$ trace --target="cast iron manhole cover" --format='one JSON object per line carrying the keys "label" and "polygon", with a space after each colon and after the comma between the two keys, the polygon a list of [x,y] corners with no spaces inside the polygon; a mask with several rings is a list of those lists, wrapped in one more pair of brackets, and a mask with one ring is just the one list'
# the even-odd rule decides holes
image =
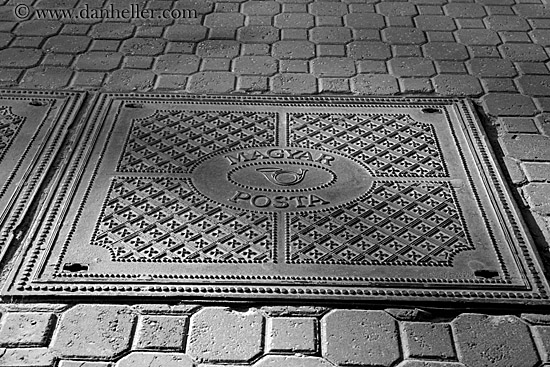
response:
{"label": "cast iron manhole cover", "polygon": [[167,95],[105,94],[100,97],[78,141],[43,210],[41,225],[29,236],[27,252],[6,290],[9,295],[139,295],[280,299],[297,297],[324,300],[371,300],[521,302],[546,301],[548,289],[531,244],[489,150],[479,124],[468,101],[457,99],[395,99],[316,97],[216,97]]}
{"label": "cast iron manhole cover", "polygon": [[18,226],[48,168],[55,153],[62,141],[63,136],[82,103],[83,94],[77,93],[58,93],[0,90],[0,259],[4,256],[9,244],[13,239]]}

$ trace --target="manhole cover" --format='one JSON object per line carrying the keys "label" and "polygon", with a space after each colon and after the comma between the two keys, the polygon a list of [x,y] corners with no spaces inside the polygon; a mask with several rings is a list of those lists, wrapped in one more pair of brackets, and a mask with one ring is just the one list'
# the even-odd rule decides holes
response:
{"label": "manhole cover", "polygon": [[396,300],[423,301],[544,302],[547,298],[547,286],[524,228],[492,157],[469,102],[457,99],[387,99],[312,97],[201,97],[168,95],[106,94],[100,97],[62,174],[43,212],[42,224],[29,236],[28,250],[6,290],[9,295],[137,295],[247,299]]}
{"label": "manhole cover", "polygon": [[9,243],[13,240],[16,230],[36,191],[52,159],[62,140],[63,135],[77,112],[84,96],[78,93],[58,93],[0,90],[0,259],[4,256]]}

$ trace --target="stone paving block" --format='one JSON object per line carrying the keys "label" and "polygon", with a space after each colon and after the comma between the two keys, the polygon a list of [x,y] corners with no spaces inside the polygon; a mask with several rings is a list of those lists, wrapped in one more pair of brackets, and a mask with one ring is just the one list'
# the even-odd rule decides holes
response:
{"label": "stone paving block", "polygon": [[319,77],[348,77],[352,76],[356,74],[355,66],[354,61],[348,58],[326,57],[319,57],[310,61],[311,73]]}
{"label": "stone paving block", "polygon": [[159,75],[156,80],[155,87],[157,89],[161,89],[182,91],[186,89],[187,82],[189,77],[185,75],[179,75],[165,74],[163,75]]}
{"label": "stone paving block", "polygon": [[537,110],[531,98],[520,94],[489,93],[482,97],[483,102],[487,112],[491,115],[496,116],[532,116],[536,114]]}
{"label": "stone paving block", "polygon": [[486,58],[475,58],[468,61],[467,60],[467,64],[471,73],[477,76],[484,77],[501,77],[505,78],[510,77],[517,75],[517,71],[514,67],[514,65],[511,61],[502,59]]}
{"label": "stone paving block", "polygon": [[166,46],[166,41],[161,39],[153,38],[133,38],[127,40],[123,42],[121,47],[119,51],[128,55],[134,55],[153,56],[162,54]]}
{"label": "stone paving block", "polygon": [[411,358],[424,358],[453,359],[456,357],[453,345],[450,326],[448,324],[424,322],[405,322],[401,324],[402,329],[404,357],[408,359]]}
{"label": "stone paving block", "polygon": [[279,29],[269,26],[265,26],[253,25],[239,28],[237,32],[237,36],[239,41],[246,43],[263,43],[270,44],[274,43],[279,40]]}
{"label": "stone paving block", "polygon": [[11,47],[32,48],[39,48],[43,42],[44,39],[41,37],[29,37],[23,36],[25,37],[17,37],[12,41],[10,45]]}
{"label": "stone paving block", "polygon": [[129,308],[121,306],[87,305],[77,305],[64,313],[61,317],[51,345],[51,350],[62,358],[92,358],[111,359],[125,352],[129,347],[136,317]]}
{"label": "stone paving block", "polygon": [[335,45],[323,44],[321,45],[317,45],[316,48],[316,55],[320,57],[327,56],[340,56],[342,57],[346,55],[345,45]]}
{"label": "stone paving block", "polygon": [[239,13],[231,13],[212,13],[205,16],[204,21],[204,26],[212,28],[215,27],[224,27],[237,28],[244,25],[244,15]]}
{"label": "stone paving block", "polygon": [[282,29],[280,33],[281,33],[280,39],[283,40],[307,40],[309,39],[308,30],[304,29],[292,28],[288,28],[290,29]]}
{"label": "stone paving block", "polygon": [[418,14],[415,6],[413,3],[403,2],[383,2],[376,5],[377,12],[386,16],[413,16]]}
{"label": "stone paving block", "polygon": [[516,62],[514,64],[519,74],[532,75],[546,75],[550,74],[548,67],[544,63],[536,62]]}
{"label": "stone paving block", "polygon": [[531,40],[528,34],[524,32],[514,31],[500,31],[499,34],[504,43],[529,43],[532,41]]}
{"label": "stone paving block", "polygon": [[78,56],[75,65],[75,69],[79,70],[92,71],[105,71],[114,70],[118,68],[122,59],[122,54],[119,53],[95,51],[82,54]]}
{"label": "stone paving block", "polygon": [[500,121],[502,127],[505,132],[512,133],[535,133],[535,134],[539,132],[537,128],[533,119],[525,118],[501,118]]}
{"label": "stone paving block", "polygon": [[431,82],[429,78],[400,78],[399,81],[401,92],[406,93],[433,93],[434,89]]}
{"label": "stone paving block", "polygon": [[34,312],[22,313],[24,312],[11,312],[4,315],[1,321],[0,328],[0,347],[7,347],[46,346],[49,340],[51,330],[55,322],[55,317],[52,313]]}
{"label": "stone paving block", "polygon": [[160,316],[146,315],[141,317],[139,321],[135,339],[135,349],[150,349],[165,350],[184,351],[184,345],[187,334],[188,316]]}
{"label": "stone paving block", "polygon": [[185,354],[179,353],[169,353],[147,352],[132,352],[118,361],[114,366],[117,367],[194,367],[194,364],[191,358]]}
{"label": "stone paving block", "polygon": [[102,362],[82,361],[78,361],[60,360],[57,367],[111,367],[112,365],[111,363],[107,362]]}
{"label": "stone paving block", "polygon": [[476,77],[469,75],[436,75],[432,80],[436,93],[448,96],[478,96],[483,94],[483,90],[479,81]]}
{"label": "stone paving block", "polygon": [[390,28],[383,29],[381,33],[382,33],[383,39],[390,44],[400,44],[404,45],[413,44],[422,44],[426,42],[426,38],[424,33],[420,29],[414,28],[388,27]]}
{"label": "stone paving block", "polygon": [[315,353],[317,349],[317,338],[316,334],[317,326],[317,321],[315,318],[281,317],[276,318],[267,318],[266,341],[266,352],[299,352],[308,354]]}
{"label": "stone paving block", "polygon": [[391,58],[391,52],[390,48],[387,44],[380,42],[375,42],[355,41],[347,44],[347,49],[349,57],[356,60],[387,60]]}
{"label": "stone paving block", "polygon": [[504,78],[483,78],[481,81],[483,87],[486,93],[504,93],[502,92],[517,93],[518,91],[516,86],[512,80]]}
{"label": "stone paving block", "polygon": [[333,367],[333,365],[322,358],[314,357],[287,356],[266,356],[257,362],[252,366],[257,367],[321,367]]}
{"label": "stone paving block", "polygon": [[171,41],[178,41],[195,42],[200,41],[205,39],[207,34],[208,28],[202,26],[194,25],[180,24],[176,24],[169,27],[167,27],[164,38]]}
{"label": "stone paving block", "polygon": [[545,136],[529,134],[505,134],[501,139],[504,148],[508,155],[517,159],[533,161],[546,161],[550,160],[550,138]]}
{"label": "stone paving block", "polygon": [[338,365],[369,366],[373,365],[380,366],[390,366],[400,358],[397,322],[388,314],[382,311],[334,310],[322,318],[321,327],[322,355],[329,361]]}
{"label": "stone paving block", "polygon": [[503,157],[503,161],[507,172],[508,172],[509,177],[513,184],[520,184],[524,183],[526,178],[520,165],[518,160],[516,160],[510,157]]}
{"label": "stone paving block", "polygon": [[535,326],[531,328],[533,336],[542,360],[542,362],[550,362],[550,326]]}
{"label": "stone paving block", "polygon": [[57,34],[60,30],[63,24],[59,21],[47,20],[29,20],[24,22],[19,23],[13,32],[13,34],[20,36],[37,36],[46,37],[51,36]]}
{"label": "stone paving block", "polygon": [[100,87],[105,79],[106,73],[100,72],[75,72],[71,84],[72,86],[77,87],[81,86],[84,87]]}
{"label": "stone paving block", "polygon": [[550,46],[550,30],[544,29],[536,29],[529,32],[529,33],[534,42],[540,45],[545,46]]}
{"label": "stone paving block", "polygon": [[418,28],[425,31],[448,31],[455,30],[456,26],[453,18],[442,15],[420,15],[415,18],[415,23]]}
{"label": "stone paving block", "polygon": [[351,86],[352,92],[367,95],[391,95],[399,92],[399,88],[397,80],[395,77],[389,75],[377,74],[361,74],[351,78]]}
{"label": "stone paving block", "polygon": [[100,23],[93,25],[89,34],[92,37],[98,39],[117,39],[121,40],[131,38],[135,30],[135,26],[130,23],[120,22],[106,22],[104,23]]}
{"label": "stone paving block", "polygon": [[224,58],[228,58],[230,59],[235,57],[239,54],[240,50],[240,45],[238,42],[229,40],[206,40],[199,43],[196,48],[196,55],[203,57]]}
{"label": "stone paving block", "polygon": [[130,69],[120,69],[109,73],[108,78],[104,86],[107,91],[146,91],[152,89],[155,83],[156,74],[148,70]]}
{"label": "stone paving block", "polygon": [[338,16],[331,16],[328,15],[324,16],[316,16],[315,19],[315,25],[318,26],[342,26],[343,22],[342,17]]}
{"label": "stone paving block", "polygon": [[27,70],[20,82],[20,87],[39,89],[53,89],[65,87],[71,79],[73,73],[71,69],[64,67],[51,67],[47,66],[45,67],[39,67]]}
{"label": "stone paving block", "polygon": [[351,31],[349,28],[341,27],[315,27],[310,30],[310,40],[315,43],[320,44],[340,44],[349,42],[352,38]]}
{"label": "stone paving block", "polygon": [[484,7],[478,4],[468,3],[451,3],[444,6],[445,11],[447,15],[453,18],[482,18],[486,16],[486,13]]}
{"label": "stone paving block", "polygon": [[325,92],[340,93],[349,93],[350,91],[349,78],[319,78],[319,92],[321,93]]}
{"label": "stone paving block", "polygon": [[240,74],[245,75],[264,75],[268,76],[273,75],[277,72],[278,68],[278,64],[277,60],[269,56],[241,56],[234,59],[233,64],[233,71]]}
{"label": "stone paving block", "polygon": [[89,48],[89,51],[105,51],[116,52],[119,48],[121,44],[121,41],[117,40],[94,40]]}
{"label": "stone paving block", "polygon": [[314,27],[314,16],[310,14],[306,13],[283,13],[275,16],[274,19],[274,23],[275,27],[282,28],[304,28],[306,29]]}
{"label": "stone paving block", "polygon": [[308,41],[278,41],[272,45],[272,54],[274,58],[281,59],[312,59],[315,55],[315,45]]}
{"label": "stone paving block", "polygon": [[515,366],[535,367],[539,361],[536,349],[528,328],[520,319],[514,316],[490,316],[478,314],[461,314],[452,323],[459,360],[467,366]]}
{"label": "stone paving block", "polygon": [[531,183],[522,188],[523,191],[528,203],[529,203],[530,210],[537,212],[543,215],[550,215],[550,203],[548,199],[550,196],[550,184],[544,183]]}
{"label": "stone paving block", "polygon": [[469,56],[468,52],[465,46],[460,44],[455,43],[441,42],[430,42],[422,46],[425,56],[435,60],[467,60]]}
{"label": "stone paving block", "polygon": [[231,59],[221,58],[203,58],[201,62],[200,70],[203,71],[230,71],[231,69]]}
{"label": "stone paving block", "polygon": [[280,60],[279,63],[279,71],[282,73],[288,73],[286,72],[295,73],[305,73],[309,72],[309,65],[308,61],[304,60]]}
{"label": "stone paving block", "polygon": [[344,16],[344,24],[348,27],[355,29],[383,29],[386,25],[384,17],[378,14],[370,13],[352,13]]}
{"label": "stone paving block", "polygon": [[[527,177],[530,182],[542,182],[540,181],[546,182],[550,181],[550,163],[523,163],[523,167]],[[531,322],[535,318],[532,318],[527,320]],[[547,323],[550,324],[550,319]]]}
{"label": "stone paving block", "polygon": [[60,34],[74,35],[85,35],[90,31],[91,27],[91,25],[87,24],[64,24],[60,32]]}
{"label": "stone paving block", "polygon": [[49,367],[54,365],[55,361],[55,355],[48,350],[48,348],[16,348],[12,349],[5,349],[4,351],[0,350],[0,367]]}
{"label": "stone paving block", "polygon": [[188,90],[193,93],[228,93],[232,91],[235,86],[235,75],[229,72],[198,72],[191,76],[188,83]]}
{"label": "stone paving block", "polygon": [[44,66],[64,66],[69,67],[72,63],[75,58],[74,55],[70,54],[60,54],[55,53],[51,54],[46,54],[42,60],[41,65]]}
{"label": "stone paving block", "polygon": [[482,29],[460,29],[455,32],[458,41],[466,45],[497,45],[501,43],[498,33],[492,30]]}
{"label": "stone paving block", "polygon": [[413,18],[406,16],[394,16],[392,17],[386,17],[386,22],[387,26],[392,27],[415,27],[414,23]]}
{"label": "stone paving block", "polygon": [[518,61],[535,62],[544,61],[548,60],[548,56],[543,47],[539,45],[531,44],[523,44],[519,43],[509,44],[511,43],[499,46],[500,51],[501,51],[505,58],[507,58],[513,61]]}
{"label": "stone paving block", "polygon": [[264,92],[269,90],[268,81],[268,77],[256,76],[239,76],[237,82],[237,89],[242,91],[253,92]]}
{"label": "stone paving block", "polygon": [[329,15],[335,15],[342,16],[348,13],[347,6],[345,3],[337,2],[313,2],[315,3],[309,4],[308,9],[310,13],[318,16]]}
{"label": "stone paving block", "polygon": [[428,39],[428,42],[452,42],[450,43],[456,42],[456,41],[452,32],[440,31],[428,31],[427,30],[426,35]]}
{"label": "stone paving block", "polygon": [[278,74],[271,78],[270,89],[273,93],[292,94],[312,94],[317,92],[317,80],[314,75],[299,73],[285,73],[283,74]]}
{"label": "stone paving block", "polygon": [[241,47],[241,54],[244,55],[270,55],[270,45],[264,44],[242,44]]}
{"label": "stone paving block", "polygon": [[217,40],[232,40],[236,39],[237,29],[239,28],[231,27],[214,27],[209,29],[208,35],[208,39]]}
{"label": "stone paving block", "polygon": [[421,46],[417,45],[393,45],[395,46],[391,46],[393,56],[397,58],[398,57],[423,57],[423,54]]}
{"label": "stone paving block", "polygon": [[438,361],[430,361],[410,360],[406,360],[397,365],[397,367],[468,367],[463,364],[458,362]]}
{"label": "stone paving block", "polygon": [[439,74],[468,74],[468,72],[466,66],[463,62],[449,61],[435,60],[434,63]]}
{"label": "stone paving block", "polygon": [[134,69],[150,69],[153,64],[154,60],[154,58],[149,56],[126,56],[123,60],[122,66],[123,68]]}
{"label": "stone paving block", "polygon": [[0,49],[7,47],[14,37],[11,33],[0,33]]}
{"label": "stone paving block", "polygon": [[406,77],[428,77],[436,74],[433,62],[428,59],[424,58],[410,57],[398,57],[391,59],[388,63],[389,69],[392,74],[397,76]]}
{"label": "stone paving block", "polygon": [[42,52],[39,50],[20,48],[7,48],[9,49],[0,50],[0,67],[19,68],[26,68],[34,66],[38,64],[42,56]]}
{"label": "stone paving block", "polygon": [[523,18],[518,16],[508,15],[491,15],[484,19],[488,27],[488,28],[497,31],[527,31],[531,30],[529,23]]}
{"label": "stone paving block", "polygon": [[23,71],[24,70],[14,69],[10,69],[0,68],[0,84],[1,82],[3,86],[11,86],[15,84],[21,75]]}
{"label": "stone paving block", "polygon": [[525,75],[520,77],[516,80],[521,91],[527,95],[536,96],[546,96],[550,95],[550,76],[536,75]]}
{"label": "stone paving block", "polygon": [[48,52],[72,53],[77,54],[84,52],[88,47],[92,40],[90,37],[84,36],[58,35],[49,38],[44,45],[43,49]]}
{"label": "stone paving block", "polygon": [[247,1],[241,5],[241,13],[248,15],[274,15],[280,12],[280,4],[275,1]]}
{"label": "stone paving block", "polygon": [[263,313],[270,317],[317,317],[321,316],[331,310],[327,307],[311,306],[265,306],[260,309]]}
{"label": "stone paving block", "polygon": [[187,353],[195,360],[199,362],[247,362],[259,355],[262,351],[262,343],[263,317],[256,311],[239,312],[217,307],[210,307],[202,310],[195,314],[191,318]]}
{"label": "stone paving block", "polygon": [[200,58],[196,56],[192,55],[178,54],[166,54],[158,57],[157,61],[154,67],[154,70],[159,73],[174,74],[191,74],[198,71],[200,62]]}

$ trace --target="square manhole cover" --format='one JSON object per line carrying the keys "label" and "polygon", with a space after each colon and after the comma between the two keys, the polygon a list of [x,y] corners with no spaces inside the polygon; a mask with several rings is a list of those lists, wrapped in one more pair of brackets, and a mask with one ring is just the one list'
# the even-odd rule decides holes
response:
{"label": "square manhole cover", "polygon": [[8,245],[14,237],[14,233],[30,203],[54,156],[62,141],[63,136],[78,111],[84,95],[80,93],[59,93],[37,92],[17,90],[0,90],[0,259],[5,255]]}
{"label": "square manhole cover", "polygon": [[312,97],[218,97],[165,95],[105,94],[100,97],[61,175],[42,213],[42,222],[28,238],[28,250],[6,290],[9,295],[137,295],[244,299],[397,300],[410,301],[545,302],[548,289],[531,244],[489,150],[479,123],[467,101],[456,99],[396,99]]}

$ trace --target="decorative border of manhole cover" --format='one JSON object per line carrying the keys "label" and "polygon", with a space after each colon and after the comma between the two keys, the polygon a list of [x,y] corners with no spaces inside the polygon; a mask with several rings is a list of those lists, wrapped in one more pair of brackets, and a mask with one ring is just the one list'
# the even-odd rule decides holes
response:
{"label": "decorative border of manhole cover", "polygon": [[78,112],[84,98],[84,94],[75,92],[45,92],[18,90],[0,90],[0,260],[4,256],[10,244],[16,236],[17,229],[48,169],[57,150],[62,142],[64,135]]}
{"label": "decorative border of manhole cover", "polygon": [[170,296],[208,299],[227,298],[235,300],[296,298],[316,300],[445,301],[519,303],[546,303],[548,288],[532,244],[488,146],[480,124],[468,99],[236,96],[209,96],[102,93],[72,149],[71,155],[58,176],[41,213],[41,222],[28,237],[24,254],[4,293],[19,296]]}

